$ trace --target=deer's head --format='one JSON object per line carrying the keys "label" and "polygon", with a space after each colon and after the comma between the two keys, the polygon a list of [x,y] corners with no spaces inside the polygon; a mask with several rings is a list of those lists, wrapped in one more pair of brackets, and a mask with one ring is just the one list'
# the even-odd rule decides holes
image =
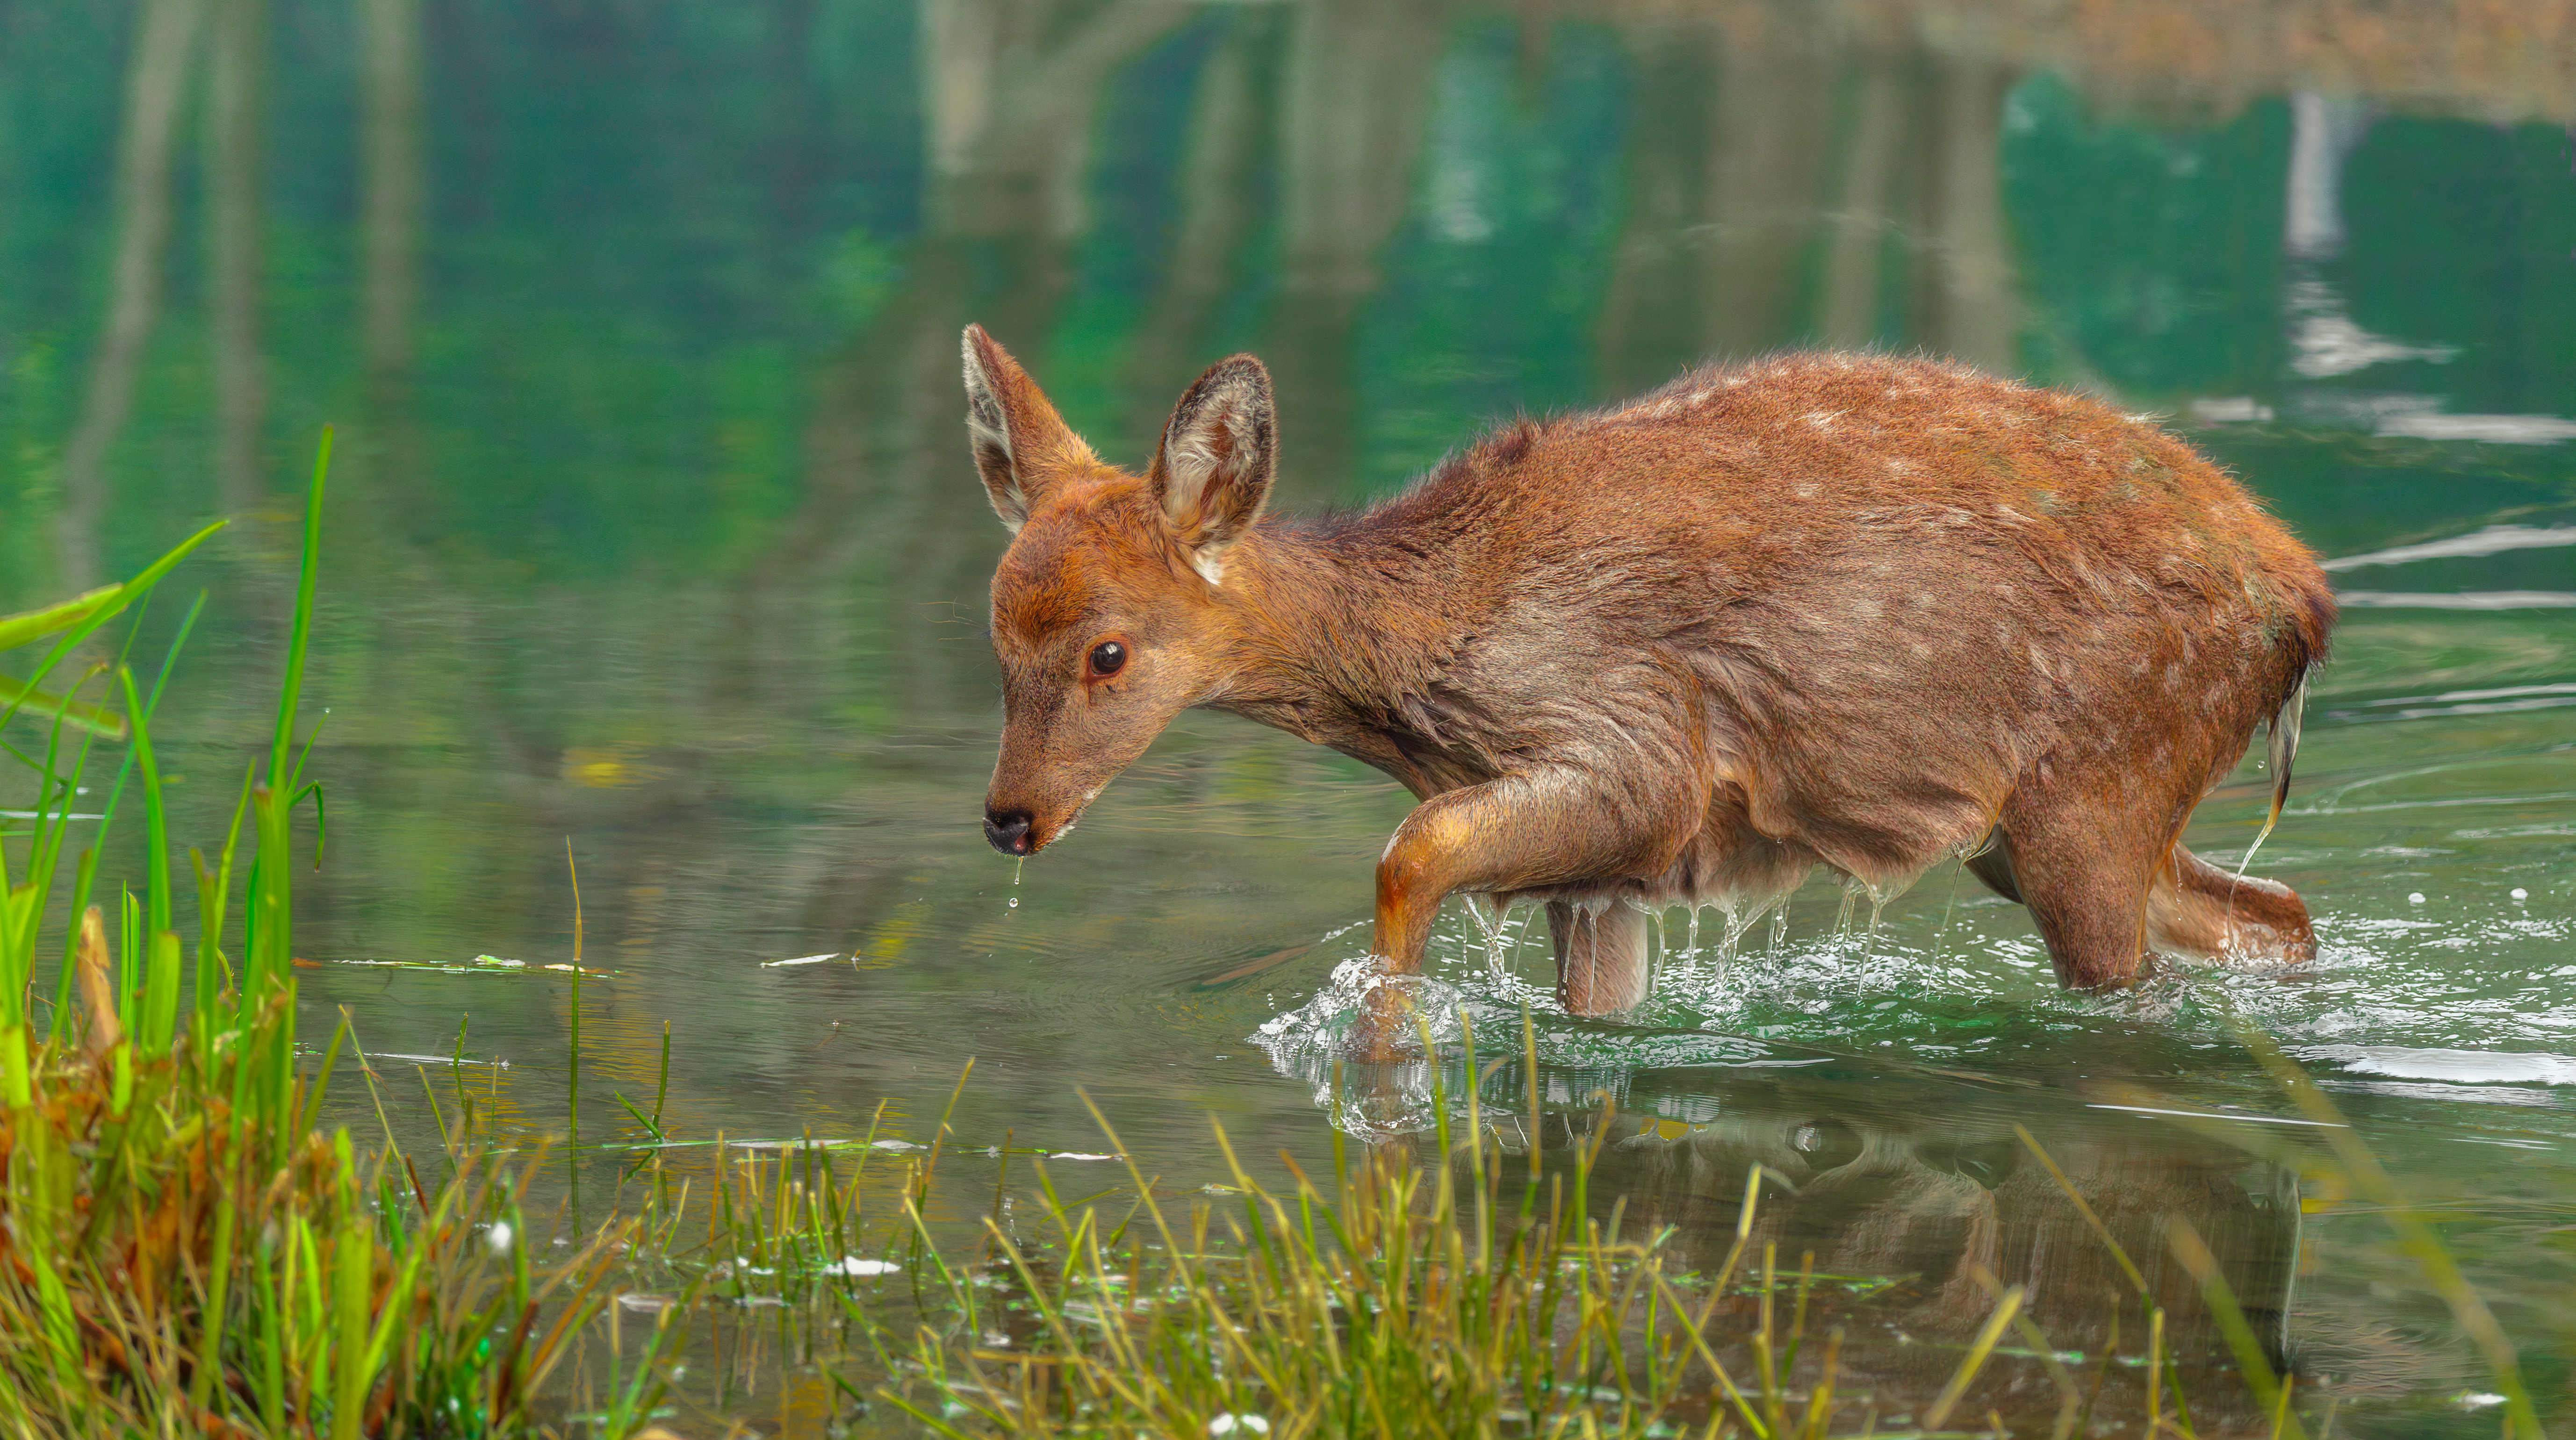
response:
{"label": "deer's head", "polygon": [[992,580],[991,634],[1003,675],[1006,722],[984,815],[987,838],[1006,855],[1032,854],[1068,830],[1092,798],[1141,753],[1179,711],[1219,692],[1230,670],[1225,595],[1230,554],[1259,517],[1273,479],[1277,451],[1270,376],[1257,360],[1241,354],[1213,365],[1179,400],[1143,478],[1102,462],[1068,427],[1026,371],[979,327],[969,326],[963,341],[971,450],[994,509],[1014,537]]}

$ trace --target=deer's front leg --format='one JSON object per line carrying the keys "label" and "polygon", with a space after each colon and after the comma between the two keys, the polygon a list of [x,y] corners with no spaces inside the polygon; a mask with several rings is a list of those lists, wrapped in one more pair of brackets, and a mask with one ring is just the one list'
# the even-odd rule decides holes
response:
{"label": "deer's front leg", "polygon": [[[1438,795],[1420,805],[1394,834],[1378,867],[1374,948],[1395,975],[1418,972],[1436,914],[1445,897],[1459,890],[1505,892],[1662,872],[1695,831],[1706,806],[1704,794],[1694,806],[1688,785],[1645,789],[1633,783],[1610,785],[1573,769],[1535,771]],[[1412,1023],[1396,987],[1373,991],[1368,1037],[1373,1054],[1388,1056]]]}

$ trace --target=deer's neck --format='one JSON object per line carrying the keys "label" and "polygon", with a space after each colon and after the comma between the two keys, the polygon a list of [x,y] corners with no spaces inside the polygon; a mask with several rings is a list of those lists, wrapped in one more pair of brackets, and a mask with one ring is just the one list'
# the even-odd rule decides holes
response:
{"label": "deer's neck", "polygon": [[1402,731],[1408,703],[1439,681],[1470,623],[1471,597],[1459,593],[1454,549],[1419,525],[1381,512],[1331,520],[1264,525],[1244,542],[1227,578],[1228,599],[1237,637],[1231,683],[1211,704],[1378,762],[1392,731]]}

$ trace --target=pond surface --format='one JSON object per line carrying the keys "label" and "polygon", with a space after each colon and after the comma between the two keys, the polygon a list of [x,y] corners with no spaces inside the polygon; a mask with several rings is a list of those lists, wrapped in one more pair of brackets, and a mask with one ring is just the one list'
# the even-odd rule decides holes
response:
{"label": "pond surface", "polygon": [[[1190,1187],[1222,1174],[1211,1114],[1245,1155],[1328,1164],[1331,1120],[1379,1137],[1423,1120],[1425,1076],[1334,1077],[1303,1013],[1366,948],[1373,862],[1408,797],[1358,764],[1221,716],[1187,716],[1093,806],[1079,834],[1021,869],[985,846],[977,821],[1000,719],[981,594],[1002,544],[964,449],[955,336],[971,318],[1011,345],[1106,456],[1137,465],[1182,384],[1231,349],[1261,352],[1280,381],[1288,507],[1380,496],[1494,419],[1632,394],[1696,358],[1818,342],[1926,347],[2169,415],[2329,558],[2346,616],[2312,698],[2291,807],[2253,866],[2308,898],[2323,953],[2286,974],[2170,969],[2132,995],[2062,994],[2026,914],[1947,868],[1848,925],[1822,878],[1721,954],[1722,920],[1668,915],[1654,997],[1617,1025],[1562,1015],[1543,942],[1445,915],[1430,970],[1502,1049],[1531,1015],[1556,1144],[1618,1111],[1610,1174],[1693,1251],[1725,1248],[1751,1160],[1800,1186],[1765,1223],[1786,1264],[1900,1282],[1852,1299],[1846,1358],[1901,1410],[1937,1384],[1989,1304],[1972,1270],[2027,1284],[2056,1344],[2099,1352],[2119,1279],[2012,1128],[2025,1125],[2167,1284],[2160,1217],[2180,1212],[2206,1234],[2247,1307],[2357,1434],[2493,1433],[2490,1379],[2446,1311],[2238,1035],[2250,1023],[2297,1060],[2420,1199],[2564,1416],[2576,1213],[2576,69],[2510,6],[2344,27],[2327,6],[2117,4],[1963,19],[1926,0],[1861,25],[1762,5],[1096,4],[439,5],[383,53],[427,80],[416,115],[368,90],[345,6],[271,0],[267,162],[245,181],[182,146],[150,337],[131,356],[131,418],[98,430],[125,22],[71,7],[0,7],[0,610],[133,570],[210,515],[241,522],[187,573],[212,596],[161,723],[188,841],[207,844],[265,727],[302,468],[320,422],[340,423],[314,675],[331,835],[299,940],[310,1029],[346,1008],[371,1052],[489,1061],[486,1113],[537,1132],[563,1128],[570,1044],[578,863],[582,1139],[629,1139],[671,1038],[665,1128],[679,1136],[853,1135],[872,1116],[923,1139],[971,1057],[954,1125],[963,1142],[1104,1151],[1078,1086],[1155,1171]],[[2188,843],[2232,862],[2252,840],[2267,788],[2250,767],[2202,807]],[[2043,1432],[2054,1394],[2028,1363],[1991,1403]],[[246,252],[195,239],[242,192],[265,223]],[[805,1414],[791,1395],[726,1402],[765,1426]],[[2208,1432],[2261,1427],[2212,1398]],[[397,1130],[430,1125],[395,1086]],[[2205,1325],[2176,1343],[2215,1364]]]}

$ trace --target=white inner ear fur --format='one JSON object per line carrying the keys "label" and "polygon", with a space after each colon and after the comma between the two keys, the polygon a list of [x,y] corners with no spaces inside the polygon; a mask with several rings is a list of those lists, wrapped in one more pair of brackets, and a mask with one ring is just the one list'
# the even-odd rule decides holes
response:
{"label": "white inner ear fur", "polygon": [[[1212,586],[1221,583],[1226,551],[1244,528],[1249,517],[1211,515],[1208,506],[1210,491],[1222,471],[1230,482],[1261,460],[1257,424],[1250,410],[1254,386],[1236,381],[1208,396],[1189,423],[1167,436],[1164,458],[1166,512],[1181,537],[1193,568]],[[1215,443],[1221,429],[1227,444],[1221,457]]]}
{"label": "white inner ear fur", "polygon": [[978,453],[979,468],[986,452],[997,458],[1008,479],[1006,496],[996,496],[995,512],[1009,531],[1016,534],[1024,525],[1028,508],[1026,494],[1016,474],[1006,416],[998,395],[970,338],[963,347],[963,378],[969,401],[967,424],[971,444]]}

